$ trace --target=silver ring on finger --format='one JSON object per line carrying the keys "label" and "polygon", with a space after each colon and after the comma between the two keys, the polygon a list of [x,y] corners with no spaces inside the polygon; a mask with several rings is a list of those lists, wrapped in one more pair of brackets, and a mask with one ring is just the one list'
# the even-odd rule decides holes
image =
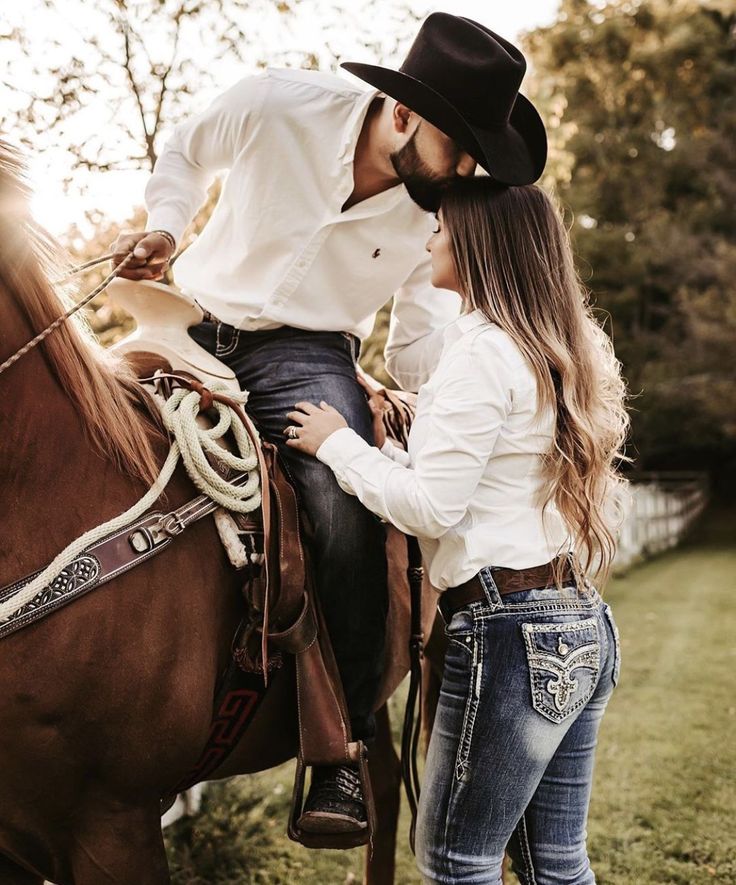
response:
{"label": "silver ring on finger", "polygon": [[298,439],[298,428],[292,425],[287,428],[287,434],[288,438],[294,440]]}

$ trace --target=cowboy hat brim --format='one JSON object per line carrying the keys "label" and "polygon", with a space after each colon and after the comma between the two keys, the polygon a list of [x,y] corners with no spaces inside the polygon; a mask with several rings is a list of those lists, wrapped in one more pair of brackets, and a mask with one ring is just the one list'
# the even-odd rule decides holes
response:
{"label": "cowboy hat brim", "polygon": [[547,154],[547,141],[544,125],[534,106],[523,95],[518,94],[507,124],[491,129],[476,125],[467,119],[443,96],[431,87],[408,74],[376,65],[349,62],[341,64],[343,68],[406,106],[456,141],[467,152],[496,180],[506,185],[521,185],[533,183],[539,178],[545,166]]}

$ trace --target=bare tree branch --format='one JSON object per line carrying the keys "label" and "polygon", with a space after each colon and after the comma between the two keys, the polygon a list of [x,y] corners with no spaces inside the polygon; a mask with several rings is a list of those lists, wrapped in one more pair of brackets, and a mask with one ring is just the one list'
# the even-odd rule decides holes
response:
{"label": "bare tree branch", "polygon": [[[4,126],[37,150],[51,150],[64,157],[67,180],[88,181],[88,173],[153,166],[166,131],[192,110],[192,95],[211,94],[238,76],[257,72],[267,65],[333,69],[348,50],[352,57],[382,61],[399,47],[409,45],[418,18],[412,7],[428,0],[366,0],[358,10],[352,0],[190,0],[100,0],[94,5],[85,0],[23,0],[23,15],[4,9],[0,32],[0,87],[9,97],[0,112]],[[304,45],[302,21],[317,17],[323,25],[316,45]],[[43,16],[49,26],[39,30],[28,23]],[[76,6],[78,15],[68,14]]]}

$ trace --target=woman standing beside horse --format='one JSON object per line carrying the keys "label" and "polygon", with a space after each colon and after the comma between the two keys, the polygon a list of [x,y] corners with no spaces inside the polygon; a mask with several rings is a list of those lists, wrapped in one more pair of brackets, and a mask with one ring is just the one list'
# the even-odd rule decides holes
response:
{"label": "woman standing beside horse", "polygon": [[584,840],[597,730],[619,672],[618,636],[611,612],[584,574],[608,571],[615,545],[604,509],[615,487],[627,426],[624,384],[610,342],[593,318],[577,278],[566,230],[548,197],[536,186],[505,188],[486,177],[457,183],[444,197],[437,230],[429,242],[433,285],[461,293],[464,314],[445,330],[434,375],[421,389],[407,455],[385,443],[376,422],[378,450],[361,440],[328,404],[299,403],[289,417],[299,437],[288,443],[317,456],[334,470],[340,484],[377,514],[420,539],[450,641],[420,802],[417,858],[426,883],[500,883],[504,853],[507,849],[522,883],[594,883]]}

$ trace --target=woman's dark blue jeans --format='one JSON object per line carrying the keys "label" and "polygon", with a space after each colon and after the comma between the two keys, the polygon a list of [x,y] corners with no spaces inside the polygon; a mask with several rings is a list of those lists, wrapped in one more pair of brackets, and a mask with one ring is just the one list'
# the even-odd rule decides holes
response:
{"label": "woman's dark blue jeans", "polygon": [[490,567],[479,572],[487,599],[459,609],[445,628],[449,641],[439,702],[426,763],[417,830],[417,860],[425,885],[501,885],[504,851],[511,855],[514,870],[524,885],[592,885],[595,881],[586,850],[586,825],[598,728],[618,677],[620,658],[618,635],[610,608],[589,585],[522,591],[500,596]]}
{"label": "woman's dark blue jeans", "polygon": [[281,459],[295,486],[312,528],[310,551],[315,571],[316,587],[344,688],[354,739],[370,740],[374,729],[372,710],[382,669],[387,608],[387,573],[384,529],[379,520],[361,505],[358,499],[341,491],[331,470],[317,459],[286,446],[283,430],[290,423],[286,416],[299,401],[326,402],[336,408],[356,432],[373,445],[372,418],[362,389],[355,378],[359,340],[348,333],[305,331],[288,327],[259,331],[245,331],[214,321],[204,322],[190,329],[191,338],[234,370],[241,387],[249,393],[246,408],[264,439],[277,445]]}

